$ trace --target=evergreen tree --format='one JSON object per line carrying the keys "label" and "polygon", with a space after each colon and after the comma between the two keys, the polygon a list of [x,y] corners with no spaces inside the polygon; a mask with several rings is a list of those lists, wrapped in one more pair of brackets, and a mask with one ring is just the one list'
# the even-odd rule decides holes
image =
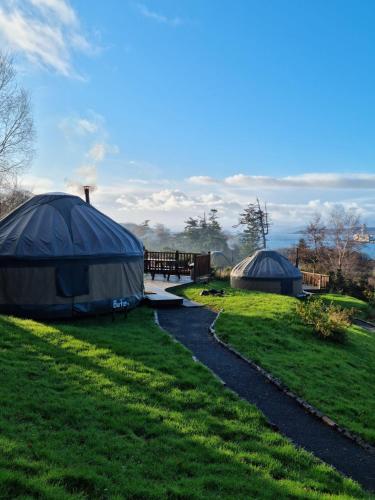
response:
{"label": "evergreen tree", "polygon": [[211,209],[208,217],[209,221],[208,225],[209,225],[211,231],[213,232],[220,233],[222,230],[222,228],[218,220],[218,210],[216,209]]}
{"label": "evergreen tree", "polygon": [[184,232],[177,236],[177,238],[182,244],[181,248],[191,251],[202,252],[207,252],[213,250],[219,250],[226,251],[228,248],[226,243],[227,237],[224,233],[218,220],[218,211],[215,209],[211,209],[209,213],[208,217],[204,214],[198,217],[189,217],[185,222]]}
{"label": "evergreen tree", "polygon": [[238,224],[234,227],[244,227],[241,236],[242,253],[248,255],[261,248],[266,248],[266,237],[269,231],[269,222],[266,204],[263,210],[261,207],[258,198],[256,203],[250,203],[243,211],[240,215]]}
{"label": "evergreen tree", "polygon": [[185,222],[185,226],[183,232],[177,235],[177,243],[179,248],[188,251],[196,251],[199,245],[200,235],[200,222],[199,218],[193,217],[189,217]]}
{"label": "evergreen tree", "polygon": [[197,234],[198,231],[200,226],[199,221],[199,219],[193,217],[189,217],[185,222],[185,226],[184,231],[185,233],[192,236]]}
{"label": "evergreen tree", "polygon": [[218,209],[211,209],[208,218],[208,223],[207,227],[208,231],[207,237],[208,243],[210,247],[210,250],[227,250],[226,236],[223,232],[221,225],[218,219]]}
{"label": "evergreen tree", "polygon": [[203,215],[204,216],[199,217],[199,226],[203,233],[204,232],[207,230],[208,226],[205,212]]}

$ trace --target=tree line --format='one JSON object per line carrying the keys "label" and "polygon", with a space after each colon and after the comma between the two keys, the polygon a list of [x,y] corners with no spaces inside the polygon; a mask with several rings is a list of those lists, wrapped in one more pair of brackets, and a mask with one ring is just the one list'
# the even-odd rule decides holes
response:
{"label": "tree line", "polygon": [[212,251],[220,251],[224,253],[230,262],[234,263],[259,249],[266,247],[269,227],[269,218],[266,207],[262,208],[258,199],[255,203],[249,203],[239,215],[237,223],[233,227],[238,229],[237,234],[224,230],[219,219],[218,209],[211,208],[205,215],[186,218],[183,231],[173,232],[163,224],[157,224],[152,227],[149,219],[138,225],[130,222],[125,226],[140,238],[147,249],[161,251],[177,250],[196,253]]}
{"label": "tree line", "polygon": [[295,260],[302,270],[330,275],[330,285],[332,291],[346,293],[364,299],[374,296],[375,277],[374,262],[369,256],[361,251],[361,243],[354,238],[362,223],[358,214],[355,210],[347,210],[342,207],[333,207],[325,221],[320,214],[315,213],[302,232],[302,236],[295,248],[288,248],[285,253],[291,260]]}
{"label": "tree line", "polygon": [[[355,295],[364,296],[358,290],[371,289],[375,283],[374,261],[361,251],[360,243],[353,237],[359,230],[361,221],[356,211],[335,206],[325,219],[317,212],[300,232],[302,236],[296,245],[279,250],[303,270],[330,275],[332,287],[335,291],[346,291]],[[207,214],[196,217],[187,217],[183,231],[173,232],[163,224],[151,225],[149,219],[140,224],[126,224],[143,242],[146,249],[159,251],[176,250],[191,252],[205,252],[217,250],[223,252],[231,263],[235,264],[243,258],[262,248],[266,248],[270,224],[266,204],[262,208],[258,199],[256,202],[248,204],[238,216],[238,222],[232,227],[237,229],[236,233],[224,230],[220,222],[218,211],[212,208]]]}

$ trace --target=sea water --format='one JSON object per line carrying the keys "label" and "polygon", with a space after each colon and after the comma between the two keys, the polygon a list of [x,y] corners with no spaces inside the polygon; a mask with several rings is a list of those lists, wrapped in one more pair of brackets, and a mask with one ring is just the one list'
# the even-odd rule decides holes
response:
{"label": "sea water", "polygon": [[[267,243],[267,247],[274,250],[291,247],[297,245],[299,240],[306,237],[301,233],[276,233],[269,235]],[[366,254],[375,260],[375,244],[358,244],[358,250]]]}

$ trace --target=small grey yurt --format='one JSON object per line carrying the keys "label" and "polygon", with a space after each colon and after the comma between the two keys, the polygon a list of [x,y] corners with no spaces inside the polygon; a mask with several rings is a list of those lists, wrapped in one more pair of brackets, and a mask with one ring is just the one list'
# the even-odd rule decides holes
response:
{"label": "small grey yurt", "polygon": [[296,296],[302,293],[302,275],[299,269],[292,264],[287,258],[275,251],[265,250],[259,250],[250,257],[246,258],[234,267],[231,273],[230,281],[233,288],[238,288]]}
{"label": "small grey yurt", "polygon": [[143,247],[140,241],[126,229],[78,197],[62,193],[50,193],[33,197],[0,221],[0,312],[4,313],[36,318],[59,318],[101,313],[134,306],[143,298]]}
{"label": "small grey yurt", "polygon": [[226,256],[222,251],[211,251],[210,255],[210,259],[211,267],[215,269],[222,268],[226,268],[231,266],[231,264],[229,260]]}

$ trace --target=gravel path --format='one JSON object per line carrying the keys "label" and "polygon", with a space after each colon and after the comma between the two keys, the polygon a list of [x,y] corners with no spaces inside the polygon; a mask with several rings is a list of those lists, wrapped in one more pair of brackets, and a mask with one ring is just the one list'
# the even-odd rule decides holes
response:
{"label": "gravel path", "polygon": [[304,448],[334,467],[346,475],[353,478],[365,488],[369,490],[375,491],[375,456],[329,427],[307,412],[292,399],[280,391],[254,368],[214,340],[209,331],[210,324],[214,321],[216,314],[206,308],[183,308],[178,308],[158,310],[159,324],[190,350],[196,357],[200,361],[208,367],[224,381],[226,385],[247,401],[256,405],[272,424],[276,425],[280,432],[292,440],[295,444]]}

